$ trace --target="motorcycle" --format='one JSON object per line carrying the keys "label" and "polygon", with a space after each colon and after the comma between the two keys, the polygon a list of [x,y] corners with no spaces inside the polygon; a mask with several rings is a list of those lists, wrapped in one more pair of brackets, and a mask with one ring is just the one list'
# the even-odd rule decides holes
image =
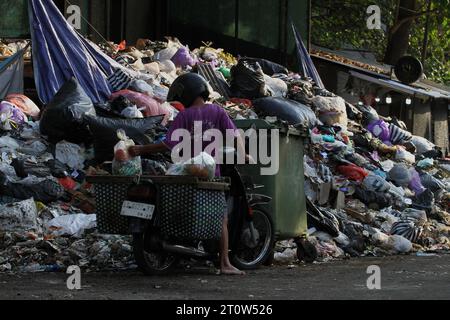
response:
{"label": "motorcycle", "polygon": [[[129,218],[130,229],[133,236],[133,250],[138,267],[147,275],[158,275],[165,274],[174,268],[180,259],[190,259],[218,261],[219,245],[219,240],[180,240],[180,238],[164,234],[158,224],[159,219],[158,204],[159,197],[157,185],[149,181],[134,184],[128,190],[126,202],[144,208],[151,207],[154,212],[150,220],[134,216]],[[221,169],[222,175],[230,179],[230,187],[228,192],[229,218],[228,230],[229,234],[229,257],[233,265],[242,270],[254,269],[263,264],[271,257],[274,242],[274,228],[271,216],[262,206],[272,201],[270,197],[260,194],[254,193],[255,189],[262,187],[254,185],[248,177],[242,177],[235,165],[222,165]]]}

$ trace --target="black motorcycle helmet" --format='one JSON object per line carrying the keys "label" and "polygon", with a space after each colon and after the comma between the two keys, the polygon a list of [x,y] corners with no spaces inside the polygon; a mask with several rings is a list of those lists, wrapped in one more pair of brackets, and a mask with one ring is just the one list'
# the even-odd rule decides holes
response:
{"label": "black motorcycle helmet", "polygon": [[167,101],[171,102],[173,101],[177,101],[181,102],[184,106],[186,108],[190,107],[194,102],[196,98],[201,97],[206,101],[209,97],[210,93],[207,81],[201,76],[195,73],[187,73],[182,75],[175,79],[169,90]]}

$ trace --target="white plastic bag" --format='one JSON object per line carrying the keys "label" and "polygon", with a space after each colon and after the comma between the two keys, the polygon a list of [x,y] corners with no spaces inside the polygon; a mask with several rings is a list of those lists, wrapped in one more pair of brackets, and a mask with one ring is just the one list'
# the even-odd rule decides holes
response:
{"label": "white plastic bag", "polygon": [[129,155],[128,148],[135,145],[134,141],[128,138],[124,130],[120,129],[117,131],[117,135],[120,140],[114,147],[114,157],[112,165],[112,170],[114,175],[127,176],[133,176],[142,174],[142,165],[140,157],[133,157]]}
{"label": "white plastic bag", "polygon": [[166,174],[169,175],[187,175],[194,176],[207,179],[213,179],[215,175],[216,164],[214,158],[206,152],[199,153],[199,155],[184,162],[172,165],[168,170]]}
{"label": "white plastic bag", "polygon": [[80,170],[84,168],[84,164],[85,158],[84,153],[84,149],[78,145],[66,141],[62,141],[56,144],[55,153],[55,158],[62,163],[67,165],[73,169]]}
{"label": "white plastic bag", "polygon": [[73,236],[79,238],[81,238],[85,230],[95,228],[96,226],[96,215],[94,214],[86,215],[88,214],[71,214],[67,215],[61,216],[55,218],[51,220],[47,223],[47,228],[52,230],[52,234],[57,236],[66,235]]}
{"label": "white plastic bag", "polygon": [[131,106],[122,110],[121,115],[127,118],[132,119],[140,119],[144,118],[143,114],[142,113],[137,107],[138,106]]}

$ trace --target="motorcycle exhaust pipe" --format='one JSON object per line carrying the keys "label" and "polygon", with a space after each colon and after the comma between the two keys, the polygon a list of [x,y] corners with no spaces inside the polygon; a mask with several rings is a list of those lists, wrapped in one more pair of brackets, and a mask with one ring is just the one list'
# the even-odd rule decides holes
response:
{"label": "motorcycle exhaust pipe", "polygon": [[187,247],[179,245],[173,245],[166,243],[168,242],[163,242],[162,245],[163,250],[172,253],[180,255],[194,256],[200,258],[209,256],[209,254],[201,250],[191,247]]}

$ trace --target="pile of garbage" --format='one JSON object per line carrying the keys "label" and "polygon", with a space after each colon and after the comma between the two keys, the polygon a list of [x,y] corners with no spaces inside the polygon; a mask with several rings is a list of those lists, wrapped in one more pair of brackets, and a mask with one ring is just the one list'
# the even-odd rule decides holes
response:
{"label": "pile of garbage", "polygon": [[[128,167],[117,167],[117,163],[128,159],[124,146],[154,143],[164,139],[168,125],[185,106],[166,102],[169,86],[183,72],[198,72],[209,80],[212,101],[222,106],[233,119],[263,119],[280,122],[309,131],[304,162],[306,195],[309,201],[309,239],[315,245],[321,259],[369,255],[446,250],[450,248],[449,232],[450,166],[438,148],[424,138],[413,136],[397,120],[383,118],[370,106],[348,104],[341,98],[319,87],[310,79],[288,71],[285,67],[266,60],[246,57],[238,59],[221,49],[214,49],[210,43],[192,51],[176,39],[170,38],[165,42],[139,39],[134,47],[128,47],[124,44],[103,43],[98,46],[123,66],[107,79],[114,92],[107,103],[94,105],[76,79],[69,80],[42,111],[26,96],[16,94],[6,97],[0,105],[0,271],[40,271],[59,270],[75,264],[90,270],[134,268],[129,236],[101,235],[96,230],[96,208],[93,188],[85,179],[86,175],[136,172],[135,162]],[[140,160],[139,173],[152,175],[165,174],[171,165],[169,154],[161,154]],[[293,258],[295,244],[290,241],[277,244],[275,261],[287,261]]]}

